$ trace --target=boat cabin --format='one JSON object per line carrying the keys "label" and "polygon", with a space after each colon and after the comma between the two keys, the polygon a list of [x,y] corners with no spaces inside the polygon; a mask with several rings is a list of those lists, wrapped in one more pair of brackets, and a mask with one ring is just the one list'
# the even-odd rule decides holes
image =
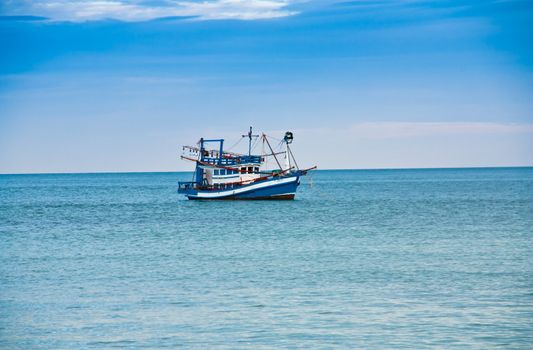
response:
{"label": "boat cabin", "polygon": [[244,184],[250,183],[261,177],[261,166],[262,156],[245,156],[243,157],[232,157],[222,158],[222,163],[219,162],[221,158],[204,158],[204,162],[215,165],[217,167],[211,167],[207,164],[201,166],[203,174],[202,175],[203,183],[209,186],[219,187],[223,188],[228,185],[237,183]]}

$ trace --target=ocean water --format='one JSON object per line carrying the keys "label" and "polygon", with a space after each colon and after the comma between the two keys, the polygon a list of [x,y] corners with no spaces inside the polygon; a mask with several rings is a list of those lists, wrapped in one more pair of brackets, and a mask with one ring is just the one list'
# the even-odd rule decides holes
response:
{"label": "ocean water", "polygon": [[532,349],[533,341],[533,168],[341,171],[318,171],[303,180],[295,201],[204,202],[183,200],[176,192],[176,180],[190,178],[184,173],[83,174],[67,175],[0,175],[0,349],[98,349],[121,348],[265,349],[291,348],[412,349]]}

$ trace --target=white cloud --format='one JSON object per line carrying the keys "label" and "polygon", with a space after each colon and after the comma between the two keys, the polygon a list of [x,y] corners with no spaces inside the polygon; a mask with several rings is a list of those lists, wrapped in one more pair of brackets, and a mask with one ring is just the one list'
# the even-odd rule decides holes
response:
{"label": "white cloud", "polygon": [[255,19],[264,19],[288,16],[296,13],[285,9],[288,4],[288,1],[272,0],[219,0],[217,1],[187,2],[177,2],[182,6],[188,10],[192,14],[197,14],[201,17],[207,19],[242,19],[246,20]]}
{"label": "white cloud", "polygon": [[165,17],[184,16],[193,16],[199,19],[230,19],[249,20],[274,18],[292,15],[296,12],[288,10],[289,0],[222,0],[188,1],[167,0],[157,3],[148,3],[132,0],[91,0],[85,1],[79,0],[75,1],[63,0],[38,0],[36,1],[26,1],[14,7],[6,6],[8,15],[27,15],[44,16],[54,20],[81,21],[105,19],[115,19],[125,21],[142,21]]}

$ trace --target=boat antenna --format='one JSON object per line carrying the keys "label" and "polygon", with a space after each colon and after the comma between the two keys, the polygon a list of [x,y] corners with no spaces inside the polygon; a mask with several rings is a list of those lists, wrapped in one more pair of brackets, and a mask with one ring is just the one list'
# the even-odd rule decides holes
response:
{"label": "boat antenna", "polygon": [[251,125],[249,131],[246,135],[242,135],[242,137],[248,137],[249,139],[249,156],[251,156],[252,140],[252,138],[257,137],[259,137],[259,135],[253,135],[252,131],[252,127]]}

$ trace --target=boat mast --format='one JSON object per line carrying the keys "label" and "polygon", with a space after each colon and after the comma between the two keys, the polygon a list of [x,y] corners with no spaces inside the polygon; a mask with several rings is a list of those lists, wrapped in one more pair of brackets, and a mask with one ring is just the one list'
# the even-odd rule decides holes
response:
{"label": "boat mast", "polygon": [[[196,164],[195,175],[195,182],[200,186],[203,182],[203,169],[198,165],[199,163]],[[204,160],[204,151],[205,153],[204,144],[204,138],[202,137],[199,142],[200,146],[199,156],[199,160],[202,161]]]}
{"label": "boat mast", "polygon": [[288,132],[290,131],[286,132],[283,141],[284,141],[286,146],[285,155],[286,170],[291,169],[291,153],[289,145],[293,140],[293,136],[292,132]]}
{"label": "boat mast", "polygon": [[251,152],[252,138],[255,137],[259,137],[259,135],[253,135],[252,132],[252,127],[251,125],[249,131],[246,135],[242,135],[242,137],[248,137],[249,139],[249,154],[247,155],[251,156]]}
{"label": "boat mast", "polygon": [[290,169],[291,167],[290,153],[289,143],[285,140],[286,149],[285,152],[285,161],[286,169]]}

